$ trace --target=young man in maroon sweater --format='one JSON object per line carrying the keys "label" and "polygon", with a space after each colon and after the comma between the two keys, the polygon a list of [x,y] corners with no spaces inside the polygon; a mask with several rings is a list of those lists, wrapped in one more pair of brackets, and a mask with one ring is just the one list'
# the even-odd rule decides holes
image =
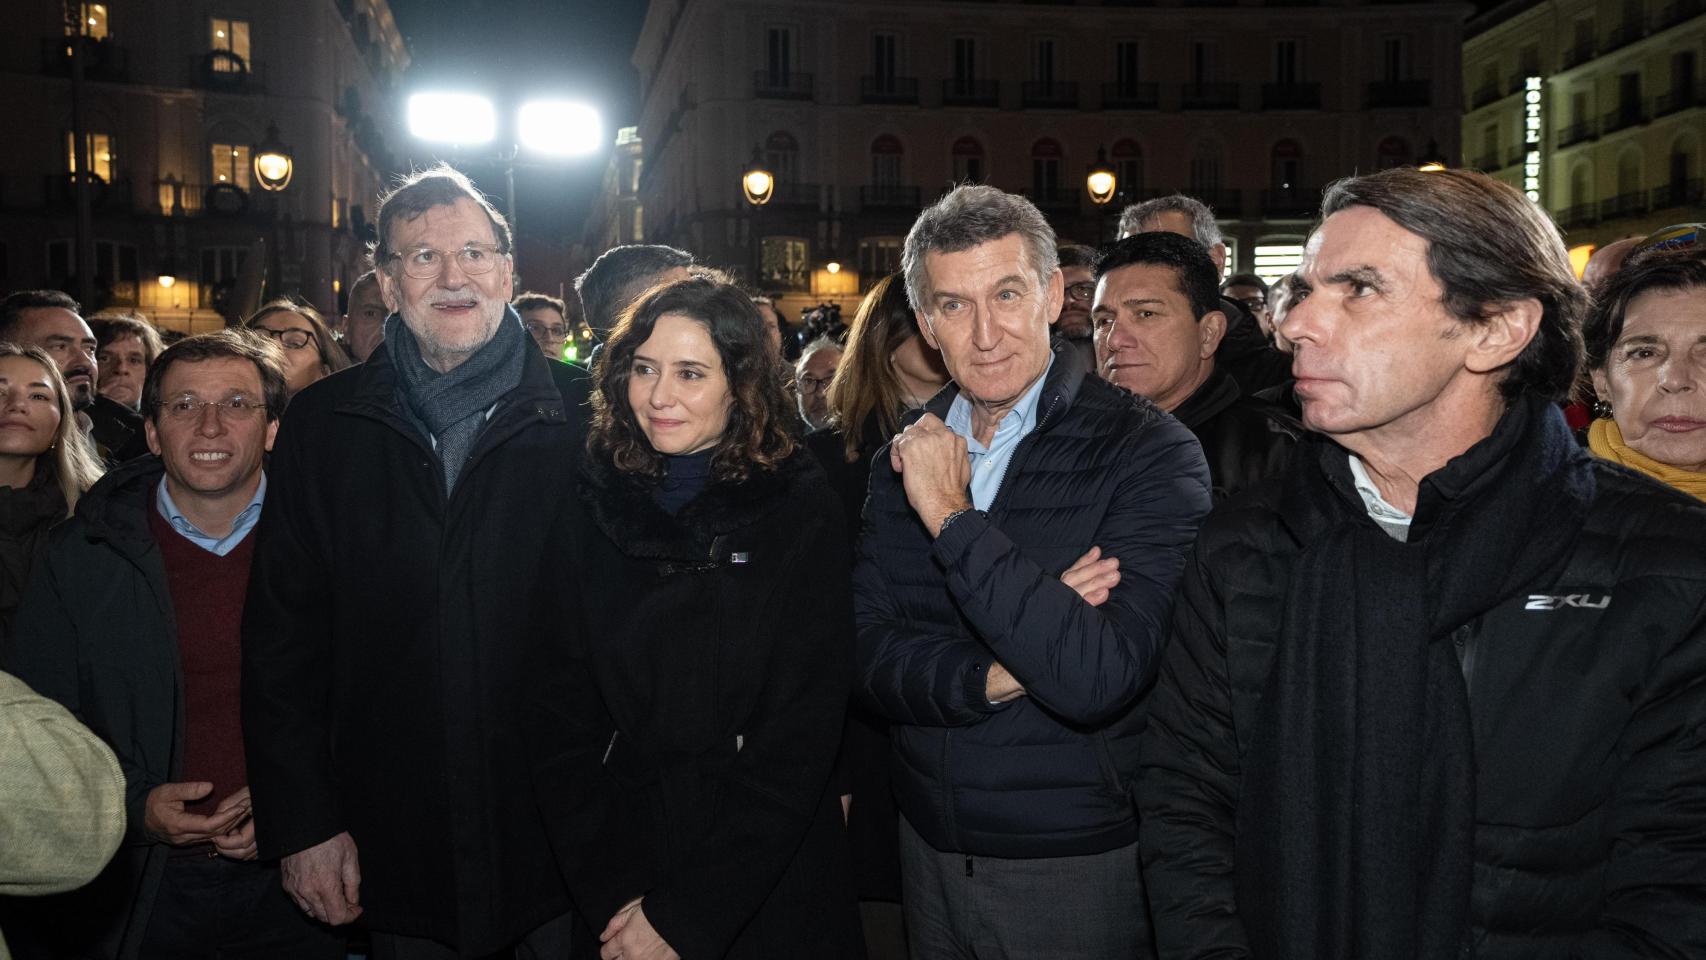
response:
{"label": "young man in maroon sweater", "polygon": [[74,711],[113,746],[126,773],[129,840],[107,875],[63,906],[76,922],[56,924],[80,943],[60,944],[54,952],[70,956],[342,958],[342,937],[298,911],[281,888],[278,863],[258,861],[240,725],[240,631],[254,538],[268,483],[262,467],[287,395],[278,347],[243,331],[226,330],[185,340],[163,352],[147,377],[142,400],[150,457],[137,459],[109,474],[79,502],[75,517],[56,531],[44,563],[47,569],[20,609],[17,643],[9,656],[15,672]]}

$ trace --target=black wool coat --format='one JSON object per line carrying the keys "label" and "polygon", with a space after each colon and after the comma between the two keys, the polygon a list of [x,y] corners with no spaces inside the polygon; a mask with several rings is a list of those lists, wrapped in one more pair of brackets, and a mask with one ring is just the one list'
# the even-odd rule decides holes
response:
{"label": "black wool coat", "polygon": [[654,505],[650,486],[590,462],[580,502],[568,506],[559,523],[592,528],[582,537],[567,536],[550,566],[574,572],[543,605],[530,729],[536,731],[536,791],[579,908],[596,933],[624,903],[643,894],[645,914],[663,938],[684,958],[863,957],[839,803],[830,777],[850,685],[852,628],[849,548],[839,505],[811,454],[800,448],[773,472],[756,472],[743,482],[713,482],[674,518]]}
{"label": "black wool coat", "polygon": [[569,494],[583,438],[584,373],[528,350],[520,384],[497,403],[449,497],[432,444],[400,412],[397,375],[385,344],[367,362],[326,378],[293,397],[277,437],[245,614],[242,693],[245,742],[261,857],[295,853],[348,830],[358,849],[364,919],[375,930],[437,939],[475,955],[496,951],[569,908],[532,795],[519,707],[528,684],[521,662],[532,596],[577,572],[553,561],[564,546],[547,538],[552,505]]}

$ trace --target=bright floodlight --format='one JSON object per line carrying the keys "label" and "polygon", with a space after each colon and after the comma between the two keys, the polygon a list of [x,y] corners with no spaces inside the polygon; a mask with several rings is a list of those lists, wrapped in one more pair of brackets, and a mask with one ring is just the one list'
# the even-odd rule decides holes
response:
{"label": "bright floodlight", "polygon": [[604,144],[599,114],[589,106],[575,102],[556,100],[542,100],[524,104],[519,111],[519,138],[523,146],[540,153],[562,156],[582,155],[596,152]]}
{"label": "bright floodlight", "polygon": [[469,145],[487,143],[495,138],[497,125],[496,111],[491,101],[478,95],[449,93],[421,93],[410,96],[407,107],[407,118],[410,134],[421,140]]}

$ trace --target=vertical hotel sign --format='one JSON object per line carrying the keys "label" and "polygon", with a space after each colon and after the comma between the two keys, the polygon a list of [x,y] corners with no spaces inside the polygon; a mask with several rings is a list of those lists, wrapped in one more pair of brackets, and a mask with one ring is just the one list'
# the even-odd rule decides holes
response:
{"label": "vertical hotel sign", "polygon": [[1541,196],[1542,162],[1541,158],[1543,78],[1536,76],[1526,77],[1524,105],[1525,112],[1524,140],[1526,152],[1524,166],[1524,192],[1531,201],[1540,202]]}

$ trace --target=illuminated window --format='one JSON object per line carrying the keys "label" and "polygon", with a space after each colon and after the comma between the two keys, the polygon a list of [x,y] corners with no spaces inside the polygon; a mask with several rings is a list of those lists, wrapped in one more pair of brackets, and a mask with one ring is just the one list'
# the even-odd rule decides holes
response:
{"label": "illuminated window", "polygon": [[[79,7],[80,25],[82,35],[98,40],[108,39],[109,34],[109,12],[107,4],[97,3],[80,3]],[[76,31],[67,23],[66,34],[73,35]]]}
{"label": "illuminated window", "polygon": [[809,267],[808,246],[805,239],[790,237],[763,237],[762,242],[762,259],[761,282],[766,289],[779,290],[805,290],[809,288]]}
{"label": "illuminated window", "polygon": [[[112,182],[114,164],[116,159],[111,136],[104,133],[88,133],[86,137],[87,159],[88,169],[105,182]],[[67,169],[68,173],[75,173],[77,169],[76,147],[74,134],[67,133],[68,162]]]}
{"label": "illuminated window", "polygon": [[956,183],[982,183],[985,175],[985,152],[980,142],[973,137],[962,137],[952,145],[951,152],[954,179]]}
{"label": "illuminated window", "polygon": [[1270,239],[1256,245],[1254,255],[1254,272],[1266,282],[1271,283],[1296,271],[1301,263],[1304,248],[1301,242],[1288,240]]}
{"label": "illuminated window", "polygon": [[211,172],[213,184],[230,184],[246,191],[250,188],[251,170],[251,159],[249,146],[223,143],[214,143],[210,149]]}
{"label": "illuminated window", "polygon": [[331,226],[334,230],[341,229],[342,223],[342,204],[340,200],[334,197],[331,203],[330,218]]}
{"label": "illuminated window", "polygon": [[[229,53],[240,59],[245,66],[250,62],[250,32],[249,23],[245,21],[215,18],[210,20],[210,48],[214,51]],[[219,58],[214,61],[213,68],[216,72],[237,72],[239,68],[237,64],[226,58]]]}

